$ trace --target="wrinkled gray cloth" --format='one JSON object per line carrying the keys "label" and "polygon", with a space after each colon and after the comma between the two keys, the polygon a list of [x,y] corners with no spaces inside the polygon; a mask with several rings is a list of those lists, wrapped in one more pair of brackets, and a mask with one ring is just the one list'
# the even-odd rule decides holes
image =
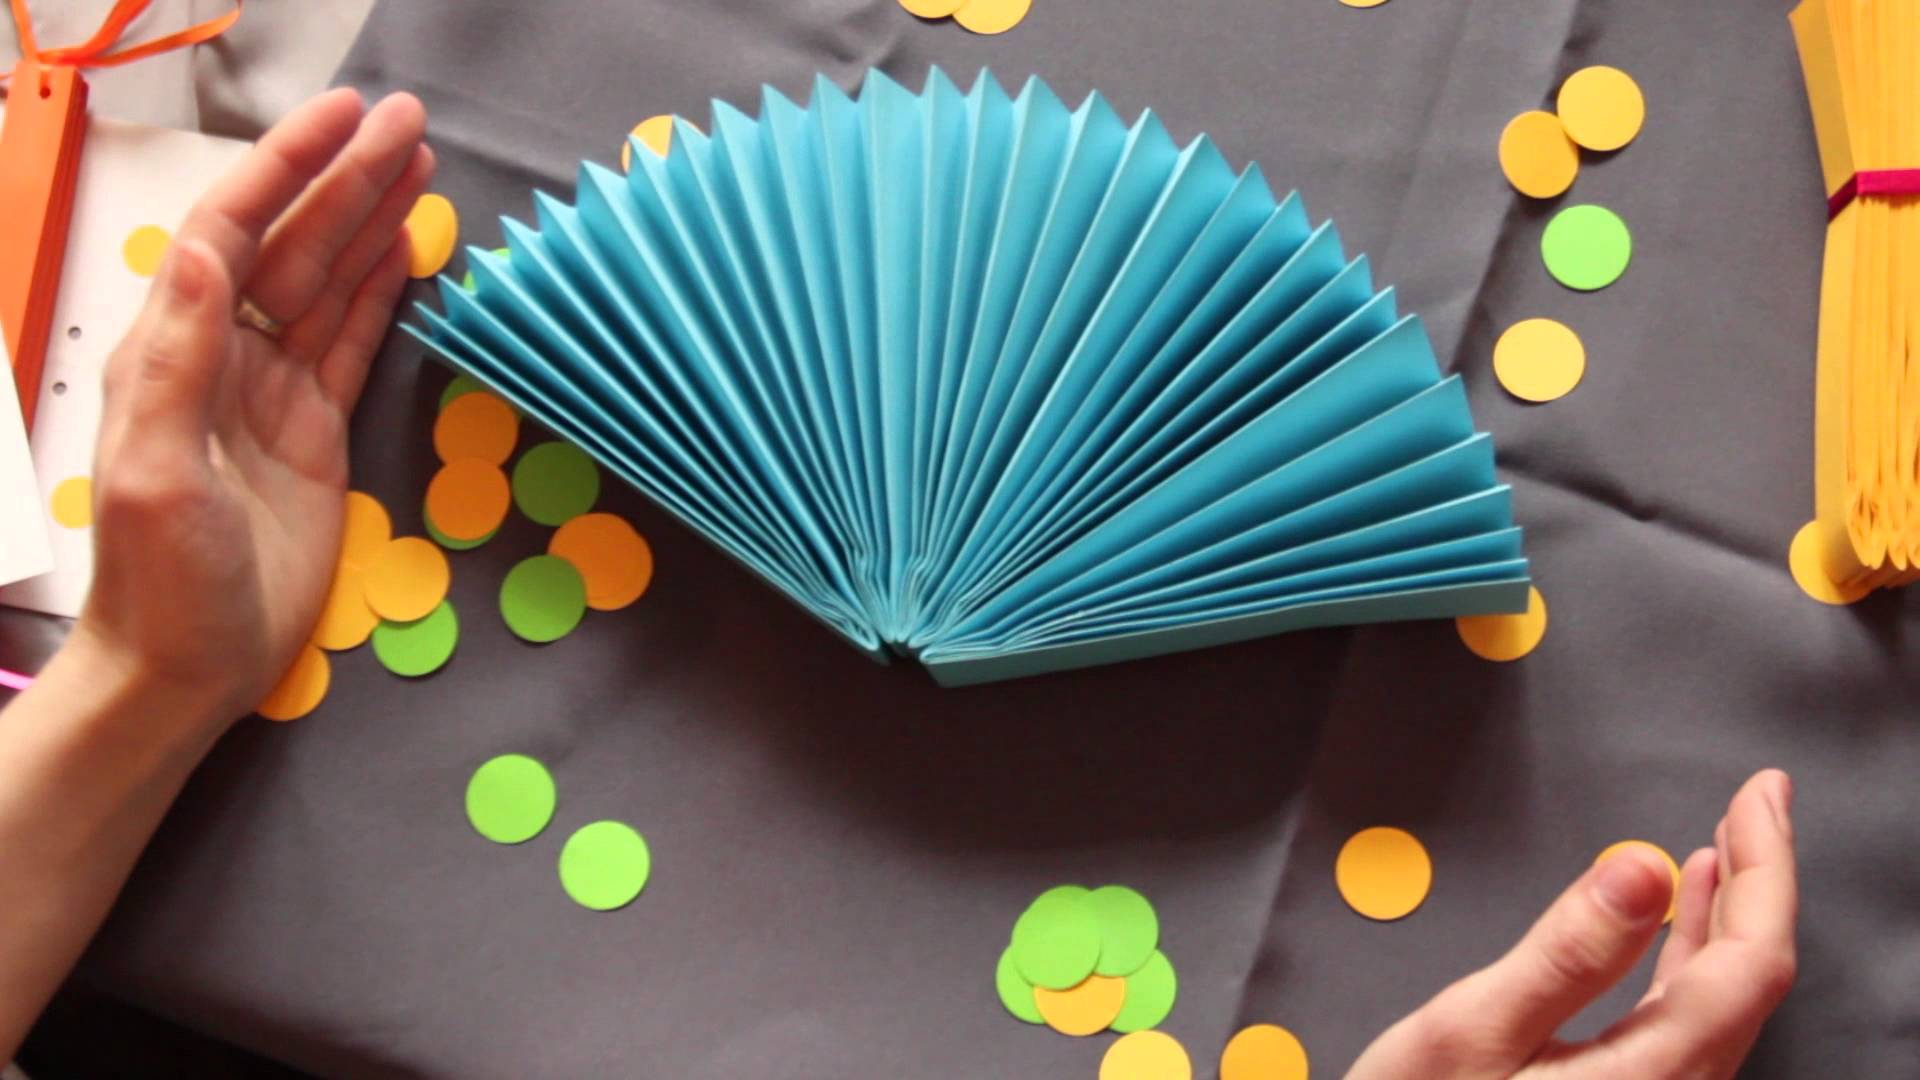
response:
{"label": "wrinkled gray cloth", "polygon": [[[1362,12],[1325,0],[1039,0],[1026,23],[996,39],[910,18],[893,0],[393,0],[377,7],[339,77],[370,92],[410,88],[431,106],[442,190],[462,209],[465,242],[497,245],[496,214],[528,215],[530,186],[567,194],[578,157],[612,161],[626,128],[659,111],[705,120],[708,96],[752,109],[763,80],[801,96],[816,70],[850,86],[873,64],[917,87],[933,62],[967,84],[984,64],[1011,86],[1038,72],[1070,101],[1098,87],[1126,114],[1152,106],[1180,138],[1202,133],[1305,196],[1427,321],[1444,363],[1464,373],[1511,482],[1553,624],[1540,651],[1513,666],[1472,659],[1445,623],[1320,632],[1003,685],[944,692],[911,667],[875,667],[628,491],[602,499],[651,537],[660,571],[646,599],[543,649],[513,641],[495,613],[500,578],[546,534],[518,519],[480,551],[453,556],[462,645],[446,672],[415,684],[385,674],[365,652],[335,658],[333,692],[318,714],[289,726],[244,721],[218,749],[159,836],[85,971],[134,1002],[323,1073],[466,1076],[905,1077],[1093,1076],[1105,1044],[1019,1025],[996,1002],[991,973],[1015,915],[1051,884],[1127,882],[1155,901],[1182,993],[1167,1024],[1208,1076],[1228,1035],[1249,1022],[1278,1022],[1300,1035],[1320,1076],[1338,1075],[1376,1033],[1453,978],[1493,958],[1609,842],[1641,836],[1685,858],[1751,770],[1781,764],[1796,775],[1803,895],[1801,984],[1756,1048],[1750,1076],[1910,1076],[1920,1055],[1920,861],[1920,677],[1912,658],[1916,600],[1885,594],[1840,611],[1805,600],[1785,574],[1786,543],[1810,510],[1812,360],[1823,214],[1815,153],[1782,4],[1405,0]],[[1511,115],[1546,103],[1566,73],[1599,61],[1633,72],[1651,103],[1645,134],[1620,153],[1588,161],[1570,199],[1615,207],[1635,230],[1637,259],[1619,284],[1588,296],[1552,284],[1536,250],[1550,206],[1518,200],[1498,173],[1494,145]],[[435,398],[448,376],[396,334],[355,423],[354,477],[417,532]],[[1350,832],[1381,822],[1413,829],[1432,851],[1436,883],[1424,908],[1394,925],[1355,917],[1333,889],[1332,858]],[[606,816],[631,822],[652,842],[654,881],[630,909],[594,915],[563,896],[553,866],[570,830]],[[548,761],[561,793],[554,825],[518,848],[489,845],[465,824],[461,791],[475,765],[510,750]],[[1528,408],[1498,389],[1487,358],[1501,329],[1531,315],[1563,319],[1586,340],[1587,379],[1563,402]],[[1573,1027],[1591,1034],[1640,995],[1646,965]]]}

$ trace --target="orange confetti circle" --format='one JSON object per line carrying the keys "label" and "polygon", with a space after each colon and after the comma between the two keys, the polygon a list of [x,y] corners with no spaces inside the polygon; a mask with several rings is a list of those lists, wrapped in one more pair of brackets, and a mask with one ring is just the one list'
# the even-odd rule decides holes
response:
{"label": "orange confetti circle", "polygon": [[368,639],[379,619],[366,601],[364,571],[358,563],[342,561],[337,567],[319,619],[310,637],[312,643],[327,651],[343,651],[357,647]]}
{"label": "orange confetti circle", "polygon": [[1042,987],[1034,987],[1035,1004],[1046,1024],[1058,1033],[1074,1036],[1089,1036],[1106,1029],[1118,1017],[1125,1000],[1126,982],[1124,978],[1093,975],[1073,987],[1065,990],[1052,990]]}
{"label": "orange confetti circle", "polygon": [[55,487],[49,501],[49,508],[52,519],[60,526],[71,529],[89,528],[93,521],[92,481],[89,476],[72,476],[61,481]]}
{"label": "orange confetti circle", "polygon": [[1817,520],[1804,524],[1793,538],[1789,553],[1789,566],[1793,579],[1807,596],[1821,603],[1838,606],[1849,605],[1862,599],[1872,591],[1871,586],[1833,580],[1825,568],[1825,534]]}
{"label": "orange confetti circle", "polygon": [[439,470],[430,482],[425,499],[425,511],[429,523],[446,537],[458,541],[481,540],[503,524],[511,503],[511,488],[506,473],[498,466],[476,458],[461,458],[450,461]]}
{"label": "orange confetti circle", "polygon": [[1421,842],[1405,830],[1389,827],[1372,827],[1354,834],[1343,846],[1336,859],[1335,874],[1337,887],[1343,898],[1358,914],[1380,921],[1393,921],[1408,915],[1423,903],[1432,885],[1432,863]]}
{"label": "orange confetti circle", "polygon": [[966,4],[967,0],[898,0],[902,7],[911,14],[921,18],[930,19],[944,18],[953,15],[958,9]]}
{"label": "orange confetti circle", "polygon": [[983,35],[995,35],[1011,29],[1022,21],[1028,15],[1033,0],[968,0],[953,13],[954,20],[970,32]]}
{"label": "orange confetti circle", "polygon": [[1562,194],[1573,185],[1579,170],[1578,150],[1559,117],[1543,110],[1530,110],[1517,115],[1504,128],[1499,141],[1498,156],[1503,171],[1512,186],[1522,194],[1534,198],[1551,198]]}
{"label": "orange confetti circle", "polygon": [[406,218],[405,223],[411,247],[409,274],[414,279],[430,278],[439,272],[450,259],[458,240],[458,219],[454,206],[445,196],[435,193],[427,193],[420,196]]}
{"label": "orange confetti circle", "polygon": [[1193,1074],[1191,1060],[1184,1047],[1170,1035],[1155,1029],[1130,1033],[1112,1043],[1103,1057],[1098,1075],[1099,1080],[1190,1080]]}
{"label": "orange confetti circle", "polygon": [[1456,619],[1456,630],[1464,644],[1474,653],[1484,659],[1502,662],[1516,660],[1529,654],[1539,645],[1547,629],[1548,613],[1544,597],[1537,588],[1530,587],[1527,609],[1523,613],[1465,616]]}
{"label": "orange confetti circle", "polygon": [[[661,158],[667,157],[670,152],[676,118],[672,115],[656,115],[640,122],[629,133],[631,137],[636,138]],[[622,141],[620,158],[623,171],[631,171],[631,142]]]}
{"label": "orange confetti circle", "polygon": [[503,465],[511,455],[517,442],[519,420],[511,406],[490,391],[464,394],[450,402],[439,414],[433,429],[433,442],[437,455],[444,464],[465,458],[474,458],[495,466]]}
{"label": "orange confetti circle", "polygon": [[150,224],[138,226],[130,232],[123,243],[122,253],[125,263],[134,274],[143,277],[152,277],[157,273],[171,239],[167,230],[159,226]]}
{"label": "orange confetti circle", "polygon": [[382,618],[395,622],[412,622],[427,616],[445,599],[450,583],[450,567],[443,552],[429,540],[418,537],[402,537],[391,541],[374,554],[364,570],[364,594],[369,607]]}
{"label": "orange confetti circle", "polygon": [[392,539],[391,519],[384,506],[365,492],[349,491],[345,498],[342,535],[339,561],[364,565],[375,553]]}
{"label": "orange confetti circle", "polygon": [[653,557],[648,543],[628,522],[612,513],[596,512],[581,515],[566,522],[556,531],[549,544],[548,553],[568,561],[579,571],[586,585],[588,605],[597,611],[619,610],[637,601],[647,590],[653,574]]}
{"label": "orange confetti circle", "polygon": [[1220,1067],[1220,1080],[1309,1080],[1309,1057],[1298,1038],[1284,1028],[1270,1024],[1257,1024],[1245,1028],[1231,1038],[1222,1053]]}
{"label": "orange confetti circle", "polygon": [[1630,839],[1617,842],[1607,847],[1596,858],[1593,864],[1597,865],[1626,848],[1639,847],[1649,850],[1661,859],[1670,872],[1672,887],[1669,906],[1664,921],[1670,923],[1677,912],[1677,904],[1682,873],[1679,865],[1666,850],[1655,844],[1644,840]]}
{"label": "orange confetti circle", "polygon": [[258,715],[273,721],[291,721],[311,713],[325,697],[330,685],[330,663],[325,654],[312,644],[304,644],[292,665],[256,709]]}

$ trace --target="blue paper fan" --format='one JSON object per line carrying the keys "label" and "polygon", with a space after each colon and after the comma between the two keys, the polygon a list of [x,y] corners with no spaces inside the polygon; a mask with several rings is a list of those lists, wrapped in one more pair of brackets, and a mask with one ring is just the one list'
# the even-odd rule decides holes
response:
{"label": "blue paper fan", "polygon": [[584,163],[574,206],[537,193],[537,230],[506,219],[507,257],[469,248],[474,289],[441,278],[444,315],[422,308],[421,339],[599,460],[866,652],[915,656],[944,684],[970,683],[1175,651],[1312,626],[1524,610],[1529,580],[1507,488],[1497,483],[1489,437],[1475,433],[1459,377],[1442,378],[1418,317],[1398,315],[1392,289],[1375,290],[1365,256],[1348,261],[1333,225],[1312,226],[1298,195],[1275,198],[1257,165],[1237,174],[1205,136],[1181,149],[1150,111],[1129,127],[1097,93],[1071,111],[1038,79],[1011,99],[986,72],[965,94],[936,69],[919,95],[875,71],[856,101],[822,78],[805,108],[766,88],[758,119],[716,102],[711,138],[682,122],[665,160],[635,145],[630,175]]}

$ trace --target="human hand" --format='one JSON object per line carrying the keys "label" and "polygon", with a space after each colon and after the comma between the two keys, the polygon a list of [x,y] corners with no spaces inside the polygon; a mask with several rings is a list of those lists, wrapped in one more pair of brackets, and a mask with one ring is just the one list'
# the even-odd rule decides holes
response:
{"label": "human hand", "polygon": [[1670,904],[1671,872],[1650,853],[1629,846],[1588,871],[1555,902],[1512,951],[1490,966],[1454,984],[1380,1036],[1351,1068],[1349,1080],[1400,1078],[1711,1078],[1732,1076],[1794,980],[1797,892],[1790,813],[1792,785],[1785,773],[1769,769],[1754,776],[1737,793],[1715,831],[1715,846],[1695,851],[1683,867],[1676,914],[1646,994],[1632,1011],[1592,1040],[1572,1044],[1555,1039],[1558,1028],[1626,974],[1650,945]]}
{"label": "human hand", "polygon": [[[92,588],[67,649],[88,654],[81,667],[117,675],[202,706],[194,711],[220,730],[261,700],[292,661],[317,620],[337,558],[347,476],[347,423],[405,282],[409,253],[403,221],[434,171],[434,155],[424,146],[425,110],[415,98],[396,93],[365,113],[358,93],[343,88],[317,96],[283,119],[196,204],[178,229],[140,316],[107,362],[103,416],[94,466],[95,568]],[[242,297],[282,327],[276,336],[235,321]]]}

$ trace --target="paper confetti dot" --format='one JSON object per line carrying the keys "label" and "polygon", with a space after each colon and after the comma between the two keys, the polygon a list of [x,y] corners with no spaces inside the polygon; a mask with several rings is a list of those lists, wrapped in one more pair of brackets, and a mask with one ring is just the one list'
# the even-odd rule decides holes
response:
{"label": "paper confetti dot", "polygon": [[364,568],[364,591],[369,607],[383,619],[394,622],[412,622],[426,617],[445,599],[450,583],[450,568],[442,551],[426,538],[402,537],[390,541],[374,554]]}
{"label": "paper confetti dot", "polygon": [[469,375],[462,373],[456,375],[444,389],[439,400],[438,407],[443,411],[453,400],[470,393],[483,393],[490,392],[483,383]]}
{"label": "paper confetti dot", "polygon": [[1872,591],[1870,587],[1851,583],[1832,581],[1825,567],[1825,532],[1818,521],[1809,521],[1798,530],[1791,543],[1789,554],[1789,566],[1793,579],[1808,597],[1825,604],[1843,606],[1857,602]]}
{"label": "paper confetti dot", "polygon": [[1631,258],[1632,246],[1631,235],[1624,221],[1611,210],[1591,204],[1569,207],[1561,211],[1551,220],[1542,236],[1542,256],[1551,275],[1566,287],[1583,291],[1597,290],[1613,283],[1623,274]]}
{"label": "paper confetti dot", "polygon": [[1155,951],[1140,969],[1126,977],[1127,993],[1123,1007],[1110,1024],[1114,1030],[1123,1034],[1157,1027],[1170,1013],[1177,999],[1178,981],[1174,968],[1163,953]]}
{"label": "paper confetti dot", "polygon": [[1027,16],[1033,0],[969,0],[954,12],[953,17],[962,27],[976,34],[991,35],[1003,33],[1017,25]]}
{"label": "paper confetti dot", "polygon": [[451,551],[466,551],[475,549],[489,542],[499,533],[497,529],[473,540],[458,540],[447,536],[439,531],[430,519],[424,521],[425,530],[431,539],[444,548]]}
{"label": "paper confetti dot", "polygon": [[349,491],[345,498],[340,560],[364,565],[392,539],[391,519],[384,506],[365,492]]}
{"label": "paper confetti dot", "polygon": [[1559,116],[1572,140],[1587,149],[1604,152],[1623,148],[1636,137],[1644,122],[1646,105],[1643,93],[1635,81],[1623,71],[1609,66],[1592,66],[1573,73],[1561,86],[1556,105]]}
{"label": "paper confetti dot", "polygon": [[1364,9],[1377,7],[1385,4],[1388,0],[1339,0],[1343,5],[1352,8]]}
{"label": "paper confetti dot", "polygon": [[122,254],[126,265],[135,274],[142,277],[153,277],[157,272],[170,242],[170,235],[167,230],[156,225],[147,224],[136,227],[128,235],[123,243]]}
{"label": "paper confetti dot", "polygon": [[482,837],[500,844],[517,844],[533,838],[546,828],[553,816],[557,800],[555,783],[546,767],[536,759],[520,754],[507,754],[494,757],[481,765],[470,778],[465,795],[465,807],[469,822]]}
{"label": "paper confetti dot", "polygon": [[73,476],[62,480],[55,486],[49,501],[50,516],[60,526],[71,529],[88,528],[93,522],[92,482],[90,476]]}
{"label": "paper confetti dot", "polygon": [[1022,976],[1037,987],[1062,990],[1078,985],[1092,973],[1100,953],[1099,924],[1091,908],[1082,897],[1067,895],[1042,895],[1020,916],[1013,929],[1012,942],[1016,963]]}
{"label": "paper confetti dot", "polygon": [[511,501],[508,477],[498,466],[476,458],[459,458],[444,464],[429,483],[424,505],[425,518],[439,533],[457,541],[467,542],[476,541],[495,532],[505,520]]}
{"label": "paper confetti dot", "polygon": [[928,19],[937,19],[951,16],[968,1],[966,0],[899,0],[902,7],[910,13],[918,17]]}
{"label": "paper confetti dot", "polygon": [[1222,1053],[1219,1080],[1309,1080],[1309,1062],[1305,1049],[1297,1038],[1285,1028],[1270,1024],[1257,1024],[1245,1028],[1231,1038]]}
{"label": "paper confetti dot", "polygon": [[367,641],[380,620],[368,605],[365,598],[363,567],[357,563],[342,560],[337,566],[318,622],[312,632],[310,640],[321,649],[338,652],[355,648]]}
{"label": "paper confetti dot", "polygon": [[549,555],[526,558],[511,569],[501,587],[500,604],[503,618],[511,631],[524,640],[534,643],[547,643],[565,636],[579,624],[586,610],[586,590],[580,574],[567,560]]}
{"label": "paper confetti dot", "polygon": [[515,465],[512,476],[513,500],[524,515],[542,525],[559,526],[591,509],[598,497],[600,481],[597,467],[586,453],[570,443],[546,442],[529,449]]}
{"label": "paper confetti dot", "polygon": [[1127,983],[1124,979],[1093,975],[1072,987],[1059,991],[1036,985],[1034,992],[1036,1006],[1047,1026],[1060,1033],[1072,1036],[1089,1036],[1105,1030],[1120,1012],[1127,992]]}
{"label": "paper confetti dot", "polygon": [[1033,987],[1021,976],[1013,959],[1013,950],[1010,946],[1002,952],[996,967],[995,978],[996,991],[1004,1007],[1017,1019],[1030,1024],[1042,1024],[1043,1019],[1035,1003]]}
{"label": "paper confetti dot", "polygon": [[1503,387],[1516,397],[1533,402],[1553,401],[1571,391],[1581,380],[1586,364],[1584,347],[1579,337],[1564,324],[1548,318],[1534,318],[1517,323],[1504,332],[1495,345],[1493,356],[1494,370]]}
{"label": "paper confetti dot", "polygon": [[1543,639],[1548,623],[1548,612],[1543,596],[1536,587],[1530,587],[1527,610],[1523,613],[1464,616],[1456,618],[1456,631],[1469,650],[1484,659],[1501,662],[1517,660],[1531,653]]}
{"label": "paper confetti dot", "polygon": [[1541,110],[1530,110],[1515,116],[1503,130],[1499,143],[1498,156],[1503,171],[1510,184],[1522,194],[1534,198],[1552,198],[1562,194],[1573,185],[1579,170],[1578,150],[1557,116]]}
{"label": "paper confetti dot", "polygon": [[653,559],[650,546],[625,519],[609,513],[588,513],[571,519],[556,531],[549,544],[548,553],[566,560],[578,570],[584,580],[588,606],[600,611],[615,611],[634,603],[646,592],[653,574]]}
{"label": "paper confetti dot", "polygon": [[431,674],[444,666],[455,651],[459,634],[457,615],[452,605],[444,599],[429,615],[413,622],[401,623],[383,620],[372,632],[372,648],[377,658],[388,671],[404,677],[420,677]]}
{"label": "paper confetti dot", "polygon": [[644,839],[628,825],[614,821],[599,821],[580,828],[567,841],[560,856],[558,868],[563,888],[576,903],[593,910],[606,911],[617,909],[631,902],[644,888],[650,875],[650,854]]}
{"label": "paper confetti dot", "polygon": [[1647,850],[1658,856],[1668,869],[1671,877],[1671,886],[1670,903],[1663,922],[1670,923],[1677,912],[1677,904],[1682,873],[1679,865],[1665,849],[1648,841],[1632,839],[1617,842],[1604,849],[1593,861],[1597,865],[1624,849],[1631,847],[1639,847]]}
{"label": "paper confetti dot", "polygon": [[1156,914],[1150,902],[1136,890],[1118,885],[1108,885],[1092,891],[1084,900],[1093,910],[1101,940],[1101,953],[1094,969],[1096,974],[1111,976],[1128,976],[1139,970],[1153,954],[1158,943],[1159,927]]}
{"label": "paper confetti dot", "polygon": [[1190,1080],[1193,1074],[1191,1060],[1183,1046],[1169,1034],[1157,1031],[1140,1031],[1125,1036],[1110,1045],[1103,1057],[1098,1075],[1100,1080]]}
{"label": "paper confetti dot", "polygon": [[451,257],[458,239],[458,221],[455,209],[449,200],[437,193],[427,193],[420,196],[405,220],[411,246],[409,274],[414,279],[430,278],[441,271]]}
{"label": "paper confetti dot", "polygon": [[477,459],[496,466],[503,465],[512,454],[518,438],[519,418],[512,408],[502,399],[490,393],[463,394],[447,404],[438,414],[433,429],[433,444],[439,459],[444,463],[466,458]]}
{"label": "paper confetti dot", "polygon": [[273,721],[291,721],[310,714],[324,698],[330,686],[330,664],[325,654],[312,644],[303,644],[291,666],[255,710],[258,715]]}
{"label": "paper confetti dot", "polygon": [[1415,910],[1425,900],[1432,882],[1432,865],[1426,850],[1414,836],[1398,828],[1375,827],[1357,832],[1344,844],[1336,859],[1335,876],[1340,894],[1358,914],[1380,921],[1398,920]]}
{"label": "paper confetti dot", "polygon": [[[656,115],[640,122],[629,132],[630,138],[637,138],[649,149],[662,158],[668,157],[671,147],[675,118],[671,115]],[[631,171],[631,141],[622,141],[620,158],[623,171]]]}

